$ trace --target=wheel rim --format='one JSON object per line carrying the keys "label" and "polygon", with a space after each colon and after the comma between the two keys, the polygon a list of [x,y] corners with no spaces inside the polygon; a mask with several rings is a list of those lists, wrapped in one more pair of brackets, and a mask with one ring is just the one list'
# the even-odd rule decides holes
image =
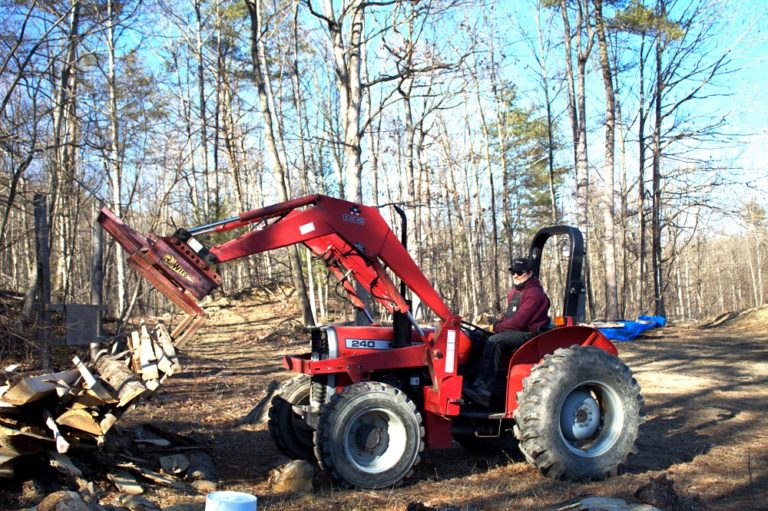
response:
{"label": "wheel rim", "polygon": [[569,450],[580,457],[591,458],[602,455],[614,446],[620,437],[624,424],[623,406],[619,394],[611,387],[602,382],[596,381],[588,381],[573,388],[562,402],[558,414],[560,436]]}
{"label": "wheel rim", "polygon": [[401,459],[406,449],[406,428],[404,423],[399,417],[388,410],[381,408],[376,408],[362,411],[354,416],[348,423],[344,430],[344,450],[350,463],[358,470],[368,473],[381,473],[395,466]]}

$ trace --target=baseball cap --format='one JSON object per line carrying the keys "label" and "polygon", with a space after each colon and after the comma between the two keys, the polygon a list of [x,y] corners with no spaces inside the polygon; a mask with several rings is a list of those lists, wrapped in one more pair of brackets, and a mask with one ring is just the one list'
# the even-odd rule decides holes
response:
{"label": "baseball cap", "polygon": [[531,265],[529,259],[520,257],[512,260],[511,266],[509,267],[509,271],[516,274],[522,274],[531,271]]}

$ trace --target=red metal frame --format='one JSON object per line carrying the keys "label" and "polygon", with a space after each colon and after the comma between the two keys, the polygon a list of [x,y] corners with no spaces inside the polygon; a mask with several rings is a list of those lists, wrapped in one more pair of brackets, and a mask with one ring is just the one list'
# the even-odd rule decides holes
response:
{"label": "red metal frame", "polygon": [[507,379],[505,418],[512,418],[514,412],[517,407],[517,393],[523,389],[523,380],[529,376],[533,366],[539,363],[545,356],[560,348],[567,348],[574,345],[589,346],[594,346],[604,350],[614,355],[618,355],[618,349],[598,330],[590,327],[580,326],[568,326],[553,329],[531,339],[519,349],[515,351],[509,362],[509,369]]}
{"label": "red metal frame", "polygon": [[[331,263],[331,267],[337,277],[344,274],[341,268],[351,272],[351,276],[371,292],[372,297],[389,311],[405,312],[410,309],[384,269],[385,265],[443,321],[449,316],[450,311],[397,238],[377,209],[322,195],[312,195],[280,204],[243,213],[238,220],[216,227],[218,233],[274,219],[272,223],[262,228],[257,228],[223,244],[211,248],[210,252],[223,262],[303,242],[316,255]],[[351,294],[356,305],[360,307],[355,294]],[[348,292],[353,291],[345,285]]]}

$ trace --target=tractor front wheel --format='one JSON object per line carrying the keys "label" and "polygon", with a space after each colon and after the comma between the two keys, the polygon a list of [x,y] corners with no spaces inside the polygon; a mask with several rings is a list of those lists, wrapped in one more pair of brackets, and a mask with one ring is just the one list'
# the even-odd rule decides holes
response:
{"label": "tractor front wheel", "polygon": [[518,407],[514,414],[516,435],[520,442],[520,449],[528,461],[546,475],[558,479],[581,480],[598,479],[615,474],[626,461],[629,454],[634,453],[642,412],[643,403],[639,386],[628,367],[618,358],[599,348],[575,346],[567,349],[558,349],[533,368],[517,397]]}
{"label": "tractor front wheel", "polygon": [[421,417],[412,401],[400,390],[387,384],[378,382],[362,382],[348,386],[334,395],[329,402],[321,409],[318,427],[315,433],[315,454],[322,468],[329,472],[332,478],[346,487],[376,489],[396,486],[413,473],[413,467],[420,461],[420,454],[424,447],[424,430]]}
{"label": "tractor front wheel", "polygon": [[293,406],[309,405],[311,379],[305,375],[299,375],[283,383],[272,399],[269,414],[268,428],[275,443],[279,450],[289,458],[294,459],[314,460],[313,445],[313,429],[305,423],[302,417],[294,410]]}

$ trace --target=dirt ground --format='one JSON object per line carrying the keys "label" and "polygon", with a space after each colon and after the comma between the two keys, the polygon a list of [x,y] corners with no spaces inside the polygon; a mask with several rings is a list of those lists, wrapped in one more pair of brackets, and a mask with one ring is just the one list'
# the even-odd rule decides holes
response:
{"label": "dirt ground", "polygon": [[[290,375],[280,364],[281,355],[306,351],[308,344],[292,319],[297,316],[289,299],[221,300],[208,307],[210,317],[206,326],[183,349],[184,373],[171,378],[151,401],[140,405],[120,419],[122,425],[147,423],[191,437],[208,448],[217,464],[222,489],[245,491],[259,496],[259,510],[284,509],[331,510],[405,510],[412,502],[443,509],[469,510],[504,509],[543,509],[582,495],[620,498],[633,503],[635,491],[650,480],[666,474],[679,497],[667,510],[756,510],[768,507],[768,404],[765,397],[768,386],[768,309],[753,311],[725,325],[710,329],[671,327],[653,330],[645,337],[619,345],[620,352],[642,386],[647,416],[641,430],[638,455],[631,458],[626,473],[604,481],[581,484],[548,480],[524,462],[500,455],[490,458],[474,455],[459,447],[425,452],[413,478],[401,488],[383,491],[351,491],[336,489],[322,472],[316,473],[312,495],[284,496],[272,494],[267,479],[268,470],[279,455],[264,424],[239,426],[240,421],[266,392],[269,381],[287,379]],[[167,510],[204,510],[205,497],[154,486],[146,496]]]}

